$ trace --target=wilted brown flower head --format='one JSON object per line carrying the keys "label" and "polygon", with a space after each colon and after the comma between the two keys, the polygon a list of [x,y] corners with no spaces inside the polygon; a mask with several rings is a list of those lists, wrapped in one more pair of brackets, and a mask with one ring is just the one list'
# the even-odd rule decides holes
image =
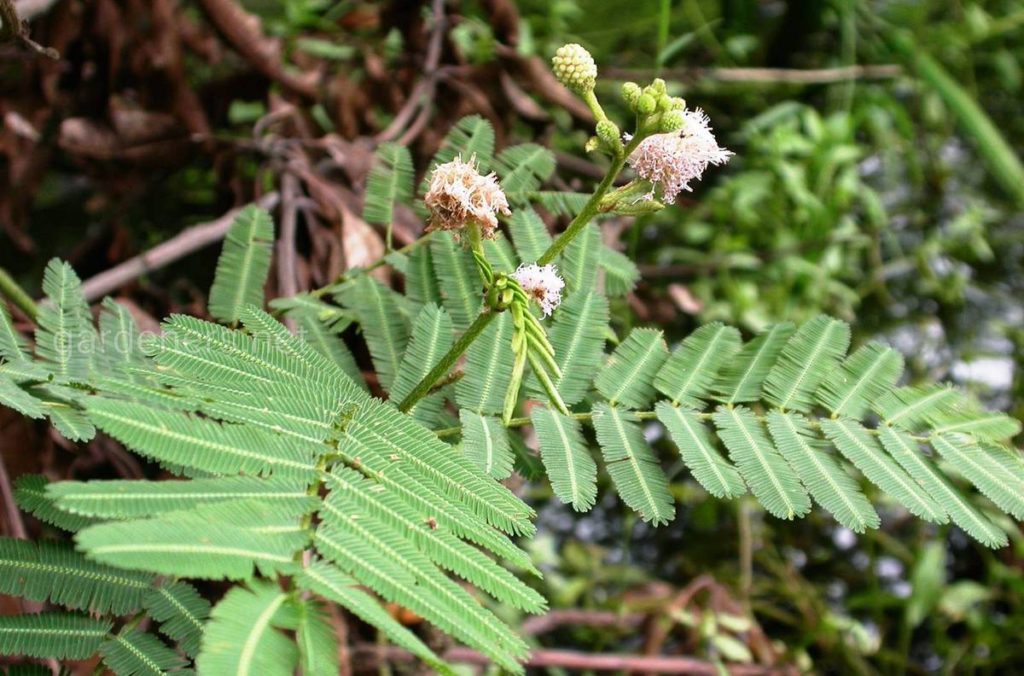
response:
{"label": "wilted brown flower head", "polygon": [[466,163],[459,157],[434,169],[424,201],[430,215],[427,231],[442,230],[462,231],[470,221],[479,224],[484,237],[493,238],[498,225],[497,213],[509,215],[510,211],[506,197],[499,185],[494,173],[484,176],[477,171],[475,155]]}

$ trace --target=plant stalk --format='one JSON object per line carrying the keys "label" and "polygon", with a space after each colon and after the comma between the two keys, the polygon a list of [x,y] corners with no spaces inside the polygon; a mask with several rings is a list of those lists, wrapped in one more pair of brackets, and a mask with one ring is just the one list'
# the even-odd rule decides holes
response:
{"label": "plant stalk", "polygon": [[34,321],[38,313],[38,307],[36,303],[13,278],[5,269],[0,268],[0,294],[6,297],[13,303],[30,319]]}
{"label": "plant stalk", "polygon": [[404,399],[399,405],[399,409],[403,412],[407,412],[422,398],[427,395],[438,381],[445,376],[459,358],[495,317],[496,313],[486,308],[474,321],[470,326],[442,358]]}

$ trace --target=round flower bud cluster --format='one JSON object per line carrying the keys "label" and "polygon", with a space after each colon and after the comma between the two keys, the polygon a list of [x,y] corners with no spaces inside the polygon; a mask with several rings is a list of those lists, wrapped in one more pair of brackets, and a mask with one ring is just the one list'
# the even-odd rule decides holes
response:
{"label": "round flower bud cluster", "polygon": [[593,58],[589,52],[579,44],[571,43],[558,48],[552,60],[554,75],[563,85],[577,93],[582,94],[593,90],[596,83],[597,73],[597,68]]}
{"label": "round flower bud cluster", "polygon": [[[721,165],[728,161],[734,153],[719,146],[711,130],[708,117],[701,109],[680,111],[683,122],[681,131],[653,135],[643,140],[629,158],[628,162],[640,178],[645,179],[661,189],[665,202],[672,202],[680,192],[690,190],[690,182],[700,179],[709,165]],[[654,198],[653,189],[648,198]]]}
{"label": "round flower bud cluster", "polygon": [[465,163],[460,156],[450,162],[439,165],[434,169],[424,201],[430,215],[427,230],[450,230],[458,232],[472,222],[480,226],[483,237],[493,238],[498,225],[497,213],[509,215],[510,211],[506,196],[500,188],[494,172],[484,177],[477,170],[475,156]]}
{"label": "round flower bud cluster", "polygon": [[555,266],[551,265],[539,266],[535,264],[520,265],[512,276],[528,297],[539,304],[545,317],[550,315],[561,302],[561,293],[565,283],[556,270]]}
{"label": "round flower bud cluster", "polygon": [[668,96],[666,82],[660,78],[654,80],[651,85],[643,88],[632,82],[623,83],[621,93],[624,101],[632,112],[644,117],[649,129],[653,129],[660,133],[672,133],[682,129],[684,122],[685,101],[681,98]]}

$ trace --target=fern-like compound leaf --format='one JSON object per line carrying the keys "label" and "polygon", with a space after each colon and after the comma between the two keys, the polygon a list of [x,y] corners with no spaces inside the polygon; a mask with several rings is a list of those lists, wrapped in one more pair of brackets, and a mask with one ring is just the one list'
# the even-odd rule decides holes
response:
{"label": "fern-like compound leaf", "polygon": [[531,421],[536,431],[542,460],[555,494],[563,503],[569,504],[578,512],[588,511],[596,502],[597,490],[596,475],[597,467],[589,452],[578,421],[555,410],[543,407],[535,407],[531,413]]}
{"label": "fern-like compound leaf", "polygon": [[596,288],[599,259],[602,246],[600,229],[592,223],[587,225],[581,233],[570,242],[563,255],[558,268],[560,273],[564,276],[569,293],[582,292]]}
{"label": "fern-like compound leaf", "polygon": [[211,420],[169,411],[162,411],[145,405],[91,396],[86,402],[86,409],[91,420],[107,433],[138,453],[168,463],[214,473],[280,474],[308,477],[314,467],[310,447],[284,436],[274,435],[246,425],[224,425]]}
{"label": "fern-like compound leaf", "polygon": [[[412,336],[399,367],[396,379],[391,392],[391,400],[398,402],[403,400],[442,358],[454,342],[452,321],[447,312],[433,304],[424,304],[413,325]],[[418,401],[408,412],[425,424],[430,424],[437,419],[444,398],[437,393]]]}
{"label": "fern-like compound leaf", "polygon": [[918,445],[906,432],[884,425],[880,429],[880,440],[886,450],[910,476],[914,478],[947,513],[952,521],[969,535],[985,545],[993,548],[1005,546],[1008,542],[1006,534],[996,526],[979,510],[971,504],[965,496],[943,476],[931,462],[921,454]]}
{"label": "fern-like compound leaf", "polygon": [[264,209],[251,205],[239,211],[228,231],[222,251],[218,261],[213,284],[209,296],[209,310],[211,315],[224,323],[233,323],[239,321],[243,307],[249,305],[263,306],[263,288],[269,272],[274,235],[274,225],[270,214]]}
{"label": "fern-like compound leaf", "polygon": [[255,500],[290,512],[312,509],[314,499],[307,494],[305,482],[300,478],[262,478],[250,476],[227,476],[215,478],[181,481],[165,480],[161,481],[119,480],[81,482],[68,481],[51,484],[47,487],[46,496],[56,501],[58,508],[83,516],[110,519],[127,519],[153,516],[174,511],[189,509],[199,504],[238,500]]}
{"label": "fern-like compound leaf", "polygon": [[76,660],[86,659],[94,655],[112,627],[111,621],[78,614],[59,612],[44,612],[35,614],[0,616],[0,655],[7,655]]}
{"label": "fern-like compound leaf", "polygon": [[6,406],[29,418],[40,419],[45,417],[48,411],[43,402],[30,394],[6,375],[0,374],[0,405]]}
{"label": "fern-like compound leaf", "polygon": [[409,337],[409,323],[400,309],[397,294],[382,285],[376,280],[363,274],[344,288],[338,297],[342,304],[351,309],[357,317],[365,337],[376,370],[383,386],[388,389],[392,385]]}
{"label": "fern-like compound leaf", "polygon": [[595,291],[583,291],[571,295],[559,308],[555,315],[549,339],[555,351],[555,360],[561,371],[561,377],[554,380],[564,402],[571,406],[581,401],[589,390],[595,374],[599,369],[603,355],[604,336],[609,320],[609,308],[607,299]]}
{"label": "fern-like compound leaf", "polygon": [[766,330],[744,346],[738,354],[724,365],[714,389],[718,400],[730,405],[758,401],[761,397],[762,384],[774,365],[786,342],[794,332],[794,326],[789,323],[780,323]]}
{"label": "fern-like compound leaf", "polygon": [[28,341],[16,330],[11,316],[5,304],[0,303],[0,357],[9,362],[29,362],[29,352]]}
{"label": "fern-like compound leaf", "polygon": [[822,383],[817,393],[817,398],[833,415],[859,419],[867,413],[870,403],[892,390],[902,374],[904,366],[902,356],[893,349],[877,343],[869,343],[856,351],[843,362],[841,368],[833,369]]}
{"label": "fern-like compound leaf", "polygon": [[512,372],[514,356],[510,346],[514,326],[509,312],[500,314],[488,324],[480,336],[467,350],[464,371],[465,375],[456,385],[456,401],[461,408],[484,414],[498,414],[502,412],[504,395],[508,384],[508,374]]}
{"label": "fern-like compound leaf", "polygon": [[415,543],[417,549],[434,563],[450,571],[500,600],[527,611],[538,612],[546,607],[544,599],[480,551],[455,537],[451,532],[437,524],[435,519],[415,512],[395,493],[387,490],[350,469],[341,468],[333,471],[327,481],[329,486],[338,492],[330,495],[331,506],[321,512],[321,518],[331,523],[336,508],[354,514],[371,516],[408,537]]}
{"label": "fern-like compound leaf", "polygon": [[192,585],[179,581],[164,584],[150,590],[143,599],[143,604],[148,615],[154,620],[160,623],[159,631],[174,641],[189,657],[195,657],[198,653],[206,622],[210,614],[211,605]]}
{"label": "fern-like compound leaf", "polygon": [[811,508],[810,501],[797,476],[769,440],[761,423],[750,409],[743,406],[719,406],[714,413],[713,419],[720,438],[753,494],[768,512],[781,519],[792,519],[805,515]]}
{"label": "fern-like compound leaf", "polygon": [[607,398],[612,405],[620,405],[627,408],[642,409],[651,402],[655,394],[653,382],[656,375],[668,356],[667,348],[661,331],[656,329],[638,328],[633,330],[611,355],[596,379],[595,385],[600,393]]}
{"label": "fern-like compound leaf", "polygon": [[496,231],[494,239],[484,239],[483,246],[486,258],[496,272],[512,273],[517,269],[519,260],[509,241],[502,232]]}
{"label": "fern-like compound leaf", "polygon": [[835,517],[838,522],[856,533],[861,533],[870,528],[877,528],[880,524],[880,519],[868,500],[860,490],[856,482],[847,472],[827,451],[823,442],[813,431],[807,419],[798,413],[786,413],[776,410],[768,412],[767,424],[777,449],[794,470],[815,500]]}
{"label": "fern-like compound leaf", "polygon": [[686,338],[660,369],[654,381],[654,386],[671,400],[673,404],[696,410],[703,408],[703,400],[708,398],[720,369],[739,351],[742,341],[738,331],[734,328],[716,322],[702,327]]}
{"label": "fern-like compound leaf", "polygon": [[530,195],[531,199],[548,211],[557,216],[564,216],[573,217],[580,213],[591,196],[589,193],[565,191],[537,191]]}
{"label": "fern-like compound leaf", "polygon": [[665,427],[679,451],[683,461],[693,474],[696,480],[711,494],[720,498],[736,498],[746,493],[746,488],[738,470],[724,458],[720,454],[715,448],[709,431],[696,412],[688,409],[672,406],[669,402],[661,401],[656,406],[656,413],[659,420]]}
{"label": "fern-like compound leaf", "polygon": [[429,246],[418,246],[409,254],[405,274],[405,290],[407,298],[418,304],[432,303],[441,304],[441,293],[435,273],[431,250]]}
{"label": "fern-like compound leaf", "polygon": [[528,193],[535,191],[549,178],[555,169],[556,164],[554,154],[548,149],[537,144],[528,143],[505,148],[495,159],[495,168],[501,180],[500,185],[510,200],[516,203],[528,201]]}
{"label": "fern-like compound leaf", "polygon": [[432,236],[430,245],[435,272],[439,281],[443,305],[450,315],[455,328],[460,331],[465,330],[479,314],[482,304],[482,283],[471,254],[458,243],[450,232],[438,232]]}
{"label": "fern-like compound leaf", "polygon": [[237,501],[199,506],[192,510],[169,513],[156,518],[98,524],[81,531],[76,538],[80,548],[92,559],[126,568],[163,574],[214,579],[247,579],[252,577],[254,566],[266,574],[275,574],[279,571],[290,571],[294,565],[293,555],[306,544],[307,534],[297,526],[302,512],[285,512],[255,501]]}
{"label": "fern-like compound leaf", "polygon": [[126,307],[108,298],[103,301],[99,318],[100,334],[100,356],[105,367],[116,373],[133,367],[142,369],[148,366],[142,348],[142,339],[140,330],[134,318]]}
{"label": "fern-like compound leaf", "polygon": [[44,272],[43,287],[47,300],[40,305],[37,318],[36,349],[38,357],[47,364],[57,376],[73,381],[87,382],[91,372],[92,361],[97,347],[98,338],[92,325],[90,312],[81,290],[80,280],[70,265],[57,259],[52,259]]}
{"label": "fern-like compound leaf", "polygon": [[771,403],[783,409],[807,412],[814,406],[813,393],[829,373],[838,367],[839,361],[846,353],[850,339],[850,327],[845,323],[822,314],[804,323],[787,342],[764,382],[765,398]]}
{"label": "fern-like compound leaf", "polygon": [[104,663],[116,676],[158,676],[179,670],[188,664],[178,653],[168,647],[156,637],[133,627],[112,635],[98,649]]}
{"label": "fern-like compound leaf", "polygon": [[970,436],[955,434],[943,434],[930,437],[930,444],[956,471],[967,479],[983,494],[1003,510],[1011,514],[1019,520],[1024,520],[1024,483],[1001,463],[994,458],[991,450],[977,444]]}
{"label": "fern-like compound leaf", "polygon": [[600,265],[605,274],[605,291],[609,297],[619,297],[624,296],[632,292],[640,278],[640,272],[633,260],[622,253],[604,245],[600,252],[599,259]]}
{"label": "fern-like compound leaf", "polygon": [[298,318],[298,322],[304,336],[311,346],[322,355],[326,357],[351,380],[365,390],[366,385],[360,368],[344,340],[327,325],[309,313],[301,313]]}
{"label": "fern-like compound leaf", "polygon": [[42,542],[38,543],[10,538],[0,538],[0,593],[20,597],[39,602],[46,601],[72,609],[78,609],[101,613],[125,614],[141,608],[143,594],[151,587],[151,576],[106,566],[89,560],[69,546],[60,543]]}
{"label": "fern-like compound leaf", "polygon": [[598,441],[601,447],[607,470],[624,502],[638,513],[642,519],[656,525],[669,522],[674,516],[674,501],[668,490],[668,480],[638,425],[628,419],[629,413],[613,406],[596,404],[593,411],[593,422]]}
{"label": "fern-like compound leaf", "polygon": [[903,470],[880,446],[875,438],[858,422],[847,419],[821,421],[822,431],[841,453],[871,481],[918,517],[936,523],[946,523],[948,519],[945,512],[920,485]]}
{"label": "fern-like compound leaf", "polygon": [[545,224],[538,214],[531,207],[514,210],[509,227],[516,252],[523,263],[533,263],[547,250],[553,240]]}
{"label": "fern-like compound leaf", "polygon": [[340,667],[338,654],[339,650],[338,638],[326,615],[323,605],[315,600],[303,600],[298,604],[297,613],[296,643],[299,650],[300,666],[301,672],[312,676],[320,674],[331,675],[339,673]]}
{"label": "fern-like compound leaf", "polygon": [[213,610],[202,640],[202,646],[197,662],[198,672],[208,674],[230,674],[234,676],[292,676],[298,662],[298,651],[294,642],[279,631],[287,614],[288,595],[282,592],[276,585],[264,582],[253,582],[250,588],[238,586],[230,590]]}
{"label": "fern-like compound leaf", "polygon": [[381,607],[377,600],[362,589],[356,580],[327,561],[319,560],[306,567],[295,580],[299,588],[308,590],[340,605],[383,633],[391,642],[415,655],[440,673],[449,675],[453,673],[450,667],[443,663],[432,650],[423,643],[418,637],[397,621]]}
{"label": "fern-like compound leaf", "polygon": [[514,458],[506,430],[498,419],[490,416],[483,416],[463,408],[460,412],[460,421],[463,427],[463,450],[467,457],[482,470],[493,478],[500,480],[507,478],[512,473]]}
{"label": "fern-like compound leaf", "polygon": [[27,474],[19,477],[15,483],[14,497],[19,507],[43,522],[69,532],[76,532],[96,521],[92,518],[71,513],[59,508],[53,498],[47,494],[47,489],[51,484],[45,476]]}
{"label": "fern-like compound leaf", "polygon": [[940,385],[931,385],[920,387],[906,386],[891,391],[871,403],[872,407],[887,424],[912,432],[919,430],[930,422],[936,420],[944,420],[945,416],[954,413],[963,400],[961,393],[951,387]]}
{"label": "fern-like compound leaf", "polygon": [[[339,451],[352,453],[353,457],[395,473],[405,474],[451,500],[462,504],[469,510],[507,533],[528,534],[536,530],[530,520],[534,515],[533,511],[504,487],[482,474],[468,458],[452,453],[451,448],[430,432],[390,406],[369,401],[348,421]],[[353,442],[351,451],[346,450],[345,445]]]}
{"label": "fern-like compound leaf", "polygon": [[442,164],[452,161],[455,157],[460,156],[467,162],[475,156],[478,172],[485,174],[490,170],[495,143],[495,134],[492,126],[489,121],[478,115],[470,115],[460,119],[445,137],[441,148],[430,163],[431,168],[438,164]]}
{"label": "fern-like compound leaf", "polygon": [[393,211],[396,204],[405,204],[411,201],[413,191],[414,169],[411,155],[406,147],[393,143],[386,143],[378,147],[375,153],[373,166],[367,179],[364,204],[363,217],[367,222],[380,225],[389,225],[393,219]]}

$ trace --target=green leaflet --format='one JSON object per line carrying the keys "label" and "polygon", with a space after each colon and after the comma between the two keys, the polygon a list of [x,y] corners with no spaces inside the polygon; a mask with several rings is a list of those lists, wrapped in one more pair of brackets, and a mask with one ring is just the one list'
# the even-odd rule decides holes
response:
{"label": "green leaflet", "polygon": [[385,143],[377,148],[374,158],[374,164],[368,176],[364,200],[363,218],[369,223],[381,225],[390,225],[393,219],[393,211],[396,203],[406,204],[411,201],[413,191],[414,171],[411,155],[406,147],[393,143]]}
{"label": "green leaflet", "polygon": [[742,406],[735,407],[719,406],[714,413],[713,419],[721,439],[750,489],[767,511],[780,519],[792,519],[807,514],[811,507],[810,500],[794,472],[770,442],[762,425],[750,409]]}
{"label": "green leaflet", "polygon": [[480,336],[467,350],[464,371],[465,375],[456,385],[456,400],[460,408],[467,409],[482,414],[501,414],[508,376],[512,369],[514,356],[510,347],[513,328],[511,316],[507,312],[500,314],[488,325]]}
{"label": "green leaflet", "polygon": [[6,361],[25,362],[29,360],[29,350],[28,341],[15,328],[10,314],[5,304],[0,302],[0,356]]}
{"label": "green leaflet", "polygon": [[[396,402],[402,401],[442,358],[454,342],[452,322],[448,314],[442,309],[433,304],[425,304],[414,322],[411,340],[402,359],[391,394],[391,399]],[[443,395],[436,394],[419,400],[409,412],[419,420],[429,425],[436,421],[443,401]]]}
{"label": "green leaflet", "polygon": [[518,259],[514,250],[508,240],[502,232],[496,231],[494,239],[484,239],[483,245],[486,258],[496,272],[512,273],[518,268]]}
{"label": "green leaflet", "polygon": [[824,378],[838,366],[838,362],[846,352],[850,339],[850,330],[847,324],[823,315],[819,315],[804,323],[786,343],[777,361],[764,380],[765,399],[779,408],[807,412],[814,406],[812,395]]}
{"label": "green leaflet", "polygon": [[44,475],[26,475],[19,476],[15,484],[14,496],[19,507],[43,522],[69,532],[75,532],[95,522],[95,519],[67,512],[57,507],[53,498],[47,495],[47,486],[52,485]]}
{"label": "green leaflet", "polygon": [[553,240],[545,224],[534,210],[529,208],[514,210],[509,227],[516,252],[523,263],[531,263],[536,261],[551,244]]}
{"label": "green leaflet", "polygon": [[607,246],[602,246],[599,255],[600,266],[605,271],[605,292],[612,297],[619,297],[624,296],[632,292],[640,277],[640,272],[635,263],[625,255]]}
{"label": "green leaflet", "polygon": [[673,406],[667,402],[662,401],[657,403],[656,410],[658,419],[666,428],[679,451],[683,461],[700,484],[713,495],[720,498],[736,498],[746,493],[746,488],[737,469],[722,457],[715,448],[709,431],[695,411]]}
{"label": "green leaflet", "polygon": [[794,331],[793,324],[781,323],[768,329],[746,344],[734,358],[725,364],[714,388],[717,400],[730,405],[756,401],[761,398],[761,387],[784,345]]}
{"label": "green leaflet", "polygon": [[620,404],[626,408],[641,409],[648,405],[655,395],[653,383],[655,376],[669,355],[660,329],[637,328],[633,330],[612,354],[599,374],[595,383],[599,392],[607,398],[612,405]]}
{"label": "green leaflet", "polygon": [[142,337],[139,328],[129,310],[107,297],[103,302],[99,319],[100,331],[100,358],[106,367],[118,372],[134,367],[144,368],[148,366],[142,351]]}
{"label": "green leaflet", "polygon": [[187,665],[187,661],[155,637],[132,627],[110,636],[99,648],[99,652],[105,665],[118,676],[139,676],[177,671]]}
{"label": "green leaflet", "polygon": [[409,651],[442,674],[452,674],[451,669],[440,660],[418,637],[403,626],[381,607],[377,600],[361,589],[357,581],[330,563],[320,560],[305,568],[295,581],[300,588],[309,590],[339,604],[367,623],[381,631],[396,645]]}
{"label": "green leaflet", "polygon": [[483,301],[481,288],[482,284],[471,254],[455,241],[451,232],[438,232],[433,235],[430,244],[435,272],[440,284],[440,292],[444,306],[450,315],[455,328],[460,331],[465,330],[479,314]]}
{"label": "green leaflet", "polygon": [[702,327],[686,338],[660,369],[654,381],[655,387],[669,398],[673,404],[697,410],[702,409],[720,370],[740,348],[742,342],[738,330],[716,322]]}
{"label": "green leaflet", "polygon": [[531,412],[531,421],[536,431],[542,460],[555,494],[563,503],[572,505],[573,509],[580,512],[588,511],[596,502],[597,490],[596,476],[597,466],[589,452],[578,421],[549,408],[537,406]]}
{"label": "green leaflet", "polygon": [[835,459],[828,453],[822,440],[815,434],[807,420],[800,413],[786,413],[776,410],[768,412],[768,427],[777,449],[794,470],[815,500],[833,515],[839,523],[857,533],[862,533],[869,528],[877,528],[880,524],[880,519],[870,503],[860,490],[857,483]]}
{"label": "green leaflet", "polygon": [[400,310],[396,294],[369,276],[361,275],[344,288],[338,297],[342,304],[351,309],[357,317],[382,385],[389,389],[394,380],[409,337],[409,328],[407,320]]}
{"label": "green leaflet", "polygon": [[43,542],[38,543],[10,538],[0,538],[0,593],[40,602],[48,601],[68,608],[122,615],[139,609],[142,604],[142,596],[151,587],[151,576],[122,570],[90,561],[70,546],[61,543]]}
{"label": "green leaflet", "polygon": [[252,584],[251,588],[237,587],[231,589],[213,610],[203,638],[197,665],[199,672],[207,674],[231,674],[235,676],[292,676],[299,660],[296,644],[280,632],[288,596],[273,583],[259,582]]}
{"label": "green leaflet", "polygon": [[55,501],[59,508],[75,514],[110,519],[125,519],[152,516],[174,511],[189,509],[199,504],[250,499],[291,512],[312,509],[312,499],[307,493],[305,481],[300,478],[262,478],[250,476],[228,476],[216,478],[180,481],[168,480],[155,481],[123,480],[76,482],[68,481],[51,484],[47,487],[46,495]]}
{"label": "green leaflet", "polygon": [[875,343],[869,343],[859,349],[845,360],[840,368],[832,370],[822,383],[817,393],[817,399],[835,415],[854,418],[862,418],[868,410],[869,405],[894,387],[903,372],[903,360],[901,355],[891,348]]}
{"label": "green leaflet", "polygon": [[502,189],[513,203],[528,203],[528,193],[535,191],[549,178],[555,169],[556,164],[554,154],[548,149],[533,142],[505,148],[495,159],[495,168],[501,180],[500,184]]}
{"label": "green leaflet", "polygon": [[289,438],[264,432],[250,426],[223,425],[211,420],[169,411],[161,411],[145,405],[91,396],[85,403],[88,415],[101,429],[137,452],[161,461],[214,473],[281,473],[292,476],[306,477],[315,469],[310,447]]}
{"label": "green leaflet", "polygon": [[599,258],[602,246],[600,229],[595,224],[591,223],[567,247],[558,266],[559,271],[565,279],[570,293],[585,292],[596,287]]}
{"label": "green leaflet", "polygon": [[47,297],[46,301],[40,304],[37,318],[36,349],[38,357],[52,369],[55,375],[71,381],[86,382],[89,377],[98,340],[92,324],[88,306],[81,292],[81,282],[68,263],[53,259],[48,263],[43,280],[43,290]]}
{"label": "green leaflet", "polygon": [[917,444],[904,432],[883,425],[880,429],[880,440],[886,450],[910,476],[912,476],[947,513],[952,521],[969,535],[989,547],[1001,547],[1007,545],[1007,536],[976,508],[921,454]]}
{"label": "green leaflet", "polygon": [[530,612],[539,612],[547,606],[544,599],[530,588],[523,585],[510,573],[480,551],[455,537],[450,531],[436,524],[430,515],[419,514],[402,500],[398,494],[381,488],[351,469],[335,469],[327,479],[328,485],[336,492],[332,492],[327,510],[321,512],[322,520],[339,525],[334,519],[337,510],[378,520],[394,530],[396,534],[406,533],[419,552],[435,564],[455,574],[501,601]]}
{"label": "green leaflet", "polygon": [[22,655],[31,657],[79,660],[87,659],[95,653],[112,627],[112,622],[83,615],[60,612],[45,612],[36,614],[0,616],[0,655]]}
{"label": "green leaflet", "polygon": [[921,387],[903,387],[890,391],[872,403],[872,407],[883,419],[887,424],[913,432],[930,422],[943,420],[946,415],[956,411],[956,406],[962,403],[962,394],[950,387],[938,385]]}
{"label": "green leaflet", "polygon": [[574,217],[581,211],[590,197],[588,193],[557,191],[538,191],[531,194],[530,198],[554,215]]}
{"label": "green leaflet", "polygon": [[405,273],[405,285],[406,296],[417,304],[433,303],[441,304],[441,294],[435,274],[430,245],[417,246],[409,255],[407,267]]}
{"label": "green leaflet", "polygon": [[329,359],[350,379],[362,388],[367,389],[361,370],[351,352],[340,335],[336,334],[326,325],[314,316],[308,313],[303,313],[298,316],[298,323],[302,330],[304,336],[311,346],[321,354]]}
{"label": "green leaflet", "polygon": [[460,412],[460,420],[463,427],[463,451],[481,470],[497,480],[506,479],[512,472],[514,459],[506,430],[497,417],[483,416],[463,408]]}
{"label": "green leaflet", "polygon": [[338,654],[338,639],[335,635],[335,630],[328,620],[322,604],[311,600],[306,600],[299,603],[299,618],[296,639],[300,656],[300,666],[303,674],[332,676],[339,673],[340,668]]}
{"label": "green leaflet", "polygon": [[39,419],[45,417],[47,410],[44,404],[20,387],[10,378],[0,373],[0,403],[30,418]]}
{"label": "green leaflet", "polygon": [[148,615],[160,623],[159,630],[178,644],[187,655],[194,657],[198,654],[200,643],[211,608],[210,603],[200,595],[194,587],[184,582],[178,581],[164,584],[149,591],[142,601]]}
{"label": "green leaflet", "polygon": [[924,490],[891,459],[860,423],[846,419],[834,420],[823,420],[821,424],[824,434],[846,458],[850,460],[868,479],[920,518],[937,523],[944,523],[948,520],[945,513]]}
{"label": "green leaflet", "polygon": [[624,502],[637,512],[643,520],[656,525],[669,522],[674,516],[674,502],[668,490],[668,481],[638,425],[626,419],[629,413],[605,404],[596,404],[593,413],[593,422],[598,441],[601,446],[607,470]]}
{"label": "green leaflet", "polygon": [[[565,403],[571,406],[581,401],[589,390],[595,374],[600,366],[603,355],[604,336],[609,320],[608,300],[593,290],[572,294],[557,310],[549,336],[555,351],[555,360],[562,372],[562,376],[554,381]],[[540,386],[536,386],[536,393],[541,394]]]}
{"label": "green leaflet", "polygon": [[269,272],[274,233],[274,224],[268,211],[251,204],[240,211],[228,231],[217,266],[209,298],[209,309],[212,316],[225,323],[237,322],[241,316],[242,309],[248,305],[263,306],[263,288]]}
{"label": "green leaflet", "polygon": [[996,460],[988,448],[977,445],[971,437],[955,434],[945,434],[930,436],[930,444],[956,471],[967,479],[983,494],[1003,510],[1011,514],[1019,520],[1024,520],[1024,482],[1001,463]]}
{"label": "green leaflet", "polygon": [[247,579],[252,577],[254,566],[267,575],[290,571],[295,567],[294,554],[307,543],[308,533],[297,525],[303,511],[285,512],[252,500],[200,505],[193,509],[170,513],[151,519],[116,522],[94,525],[80,532],[76,537],[79,547],[92,559],[126,568],[163,574],[213,579]]}

